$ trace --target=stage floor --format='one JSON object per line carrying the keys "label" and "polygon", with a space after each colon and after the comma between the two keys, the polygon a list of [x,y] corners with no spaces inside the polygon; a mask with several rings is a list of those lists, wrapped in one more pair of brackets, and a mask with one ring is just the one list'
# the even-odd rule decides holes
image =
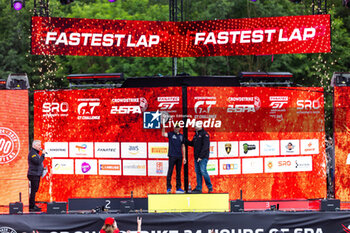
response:
{"label": "stage floor", "polygon": [[[265,201],[244,201],[244,211],[263,211],[271,208],[272,204],[273,205],[279,204],[280,211],[320,211],[320,200],[273,200],[269,201],[263,200]],[[340,202],[340,211],[346,211],[350,210],[350,202]],[[0,214],[9,214],[9,206],[2,205],[0,208]],[[47,206],[46,203],[36,203],[41,208],[43,213],[46,213]],[[24,206],[23,213],[26,214],[30,213],[28,206]],[[195,211],[181,211],[184,212],[197,212]],[[72,213],[76,213],[78,211],[72,211]],[[90,212],[86,210],[85,212]],[[173,211],[168,211],[171,212]]]}

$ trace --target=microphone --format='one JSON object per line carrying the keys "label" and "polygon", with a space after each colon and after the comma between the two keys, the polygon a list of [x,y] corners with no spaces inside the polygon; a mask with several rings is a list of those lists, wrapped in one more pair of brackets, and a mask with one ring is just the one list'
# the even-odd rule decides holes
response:
{"label": "microphone", "polygon": [[[44,150],[43,148],[40,148],[40,151],[43,152]],[[49,154],[45,151],[44,153],[45,154]]]}

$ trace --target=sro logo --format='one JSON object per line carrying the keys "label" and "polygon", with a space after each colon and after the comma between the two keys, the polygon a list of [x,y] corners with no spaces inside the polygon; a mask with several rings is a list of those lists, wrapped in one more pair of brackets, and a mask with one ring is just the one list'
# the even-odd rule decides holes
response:
{"label": "sro logo", "polygon": [[278,164],[278,166],[291,166],[291,161],[279,161]]}
{"label": "sro logo", "polygon": [[297,109],[300,110],[310,110],[314,109],[315,110],[320,108],[321,106],[321,104],[319,100],[297,100],[297,107],[298,105]]}
{"label": "sro logo", "polygon": [[67,102],[57,103],[59,102],[44,102],[42,108],[43,113],[64,113],[68,112],[69,106]]}
{"label": "sro logo", "polygon": [[127,114],[131,113],[134,114],[138,113],[141,114],[141,110],[140,106],[112,106],[111,112],[109,113],[114,114]]}

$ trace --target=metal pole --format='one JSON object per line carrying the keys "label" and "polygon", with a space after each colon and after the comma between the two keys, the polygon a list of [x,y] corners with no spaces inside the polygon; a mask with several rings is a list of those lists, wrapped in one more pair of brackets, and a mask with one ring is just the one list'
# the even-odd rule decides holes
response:
{"label": "metal pole", "polygon": [[[180,8],[179,10],[178,4],[178,0],[169,0],[169,21],[177,22],[179,18],[178,15],[180,12],[180,18],[182,22],[183,20],[183,0],[180,1]],[[177,75],[178,71],[178,67],[177,62],[178,64],[178,59],[177,57],[173,57],[172,60],[172,75],[175,76]]]}

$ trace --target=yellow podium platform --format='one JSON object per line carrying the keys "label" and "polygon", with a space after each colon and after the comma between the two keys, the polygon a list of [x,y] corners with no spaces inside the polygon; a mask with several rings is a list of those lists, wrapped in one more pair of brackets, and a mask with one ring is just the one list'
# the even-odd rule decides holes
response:
{"label": "yellow podium platform", "polygon": [[229,211],[229,193],[218,193],[216,194],[148,194],[148,211],[151,212],[225,212]]}

